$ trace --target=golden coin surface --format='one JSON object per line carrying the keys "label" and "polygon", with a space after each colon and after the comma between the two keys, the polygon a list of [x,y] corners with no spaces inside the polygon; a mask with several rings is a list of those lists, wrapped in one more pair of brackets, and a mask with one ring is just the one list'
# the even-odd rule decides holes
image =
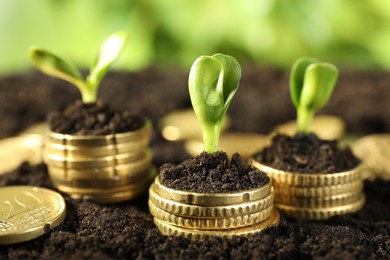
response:
{"label": "golden coin surface", "polygon": [[47,127],[47,122],[42,122],[33,125],[26,129],[22,132],[22,135],[39,135],[43,137],[46,134],[48,126]]}
{"label": "golden coin surface", "polygon": [[356,191],[339,194],[327,197],[301,197],[291,196],[275,193],[275,203],[278,204],[288,205],[297,207],[314,208],[324,208],[340,206],[352,203],[357,200],[362,196],[363,192],[362,188]]}
{"label": "golden coin surface", "polygon": [[[114,176],[113,178],[109,179],[99,179],[95,178],[85,179],[79,180],[81,179],[62,179],[56,178],[51,174],[50,175],[52,182],[58,185],[63,185],[71,187],[80,188],[96,188],[101,189],[121,187],[125,185],[129,185],[129,184],[142,182],[149,175],[150,169],[150,164],[149,166],[142,171],[137,172],[137,174],[132,173],[127,177]],[[49,168],[50,173],[54,170]]]}
{"label": "golden coin surface", "polygon": [[116,134],[102,135],[95,136],[91,135],[81,136],[83,135],[72,135],[57,133],[48,130],[45,142],[74,146],[80,146],[95,147],[118,144],[136,142],[143,139],[150,137],[151,131],[151,121],[146,119],[144,127],[138,130]]}
{"label": "golden coin surface", "polygon": [[145,153],[135,155],[126,153],[112,156],[108,156],[95,158],[87,158],[83,159],[79,158],[68,158],[61,156],[54,155],[45,153],[43,157],[45,163],[52,167],[63,168],[75,170],[90,170],[95,171],[101,168],[114,167],[119,165],[126,164],[127,165],[131,163],[135,165],[143,165],[149,163],[152,159],[152,153],[150,150],[146,150]]}
{"label": "golden coin surface", "polygon": [[366,163],[370,172],[368,177],[378,177],[382,178],[386,180],[390,180],[390,134],[377,134],[364,137],[358,140],[352,147],[352,149],[355,155]]}
{"label": "golden coin surface", "polygon": [[[345,123],[340,117],[331,115],[316,115],[313,119],[310,126],[310,130],[318,135],[321,139],[328,140],[338,140],[344,135],[346,127]],[[297,125],[296,120],[292,120],[287,122],[276,127],[273,132],[278,133],[289,135],[291,136],[297,134]]]}
{"label": "golden coin surface", "polygon": [[148,148],[149,143],[149,139],[144,138],[133,142],[118,144],[114,144],[99,146],[94,146],[90,147],[86,146],[81,146],[67,145],[49,142],[47,140],[44,144],[44,150],[46,154],[64,157],[69,158],[78,158],[82,159],[84,158],[112,156],[114,155],[127,153],[136,155]]}
{"label": "golden coin surface", "polygon": [[100,187],[93,184],[93,180],[91,183],[87,184],[89,182],[83,182],[85,187],[79,185],[79,182],[65,181],[60,181],[53,178],[52,181],[60,191],[70,194],[81,194],[88,195],[86,194],[93,195],[93,194],[102,195],[106,194],[108,195],[115,192],[120,192],[139,188],[140,187],[144,187],[147,183],[149,188],[149,185],[156,176],[156,171],[154,167],[151,167],[150,170],[145,172],[143,177],[141,177],[136,181],[128,183],[118,186],[113,185],[110,187]]}
{"label": "golden coin surface", "polygon": [[162,234],[170,236],[172,235],[181,236],[194,240],[202,240],[207,239],[213,237],[222,237],[231,238],[235,236],[247,236],[255,234],[264,231],[264,230],[273,226],[277,226],[279,223],[280,216],[277,210],[273,209],[270,216],[264,221],[254,225],[242,228],[222,230],[205,230],[186,228],[179,227],[171,225],[167,223],[156,218],[154,218],[154,222]]}
{"label": "golden coin surface", "polygon": [[351,203],[345,205],[333,207],[323,208],[312,208],[296,207],[288,205],[280,204],[275,204],[281,211],[285,212],[287,216],[295,218],[307,219],[312,220],[324,220],[328,219],[333,216],[351,213],[355,212],[363,208],[365,201],[365,197],[362,193],[359,199]]}
{"label": "golden coin surface", "polygon": [[354,192],[359,191],[363,189],[363,181],[359,180],[348,183],[336,185],[327,186],[305,187],[295,186],[279,183],[274,182],[273,184],[275,192],[281,195],[286,196],[304,197],[319,198],[332,196],[344,193]]}
{"label": "golden coin surface", "polygon": [[195,205],[202,206],[223,206],[242,203],[259,200],[264,198],[271,193],[272,182],[271,181],[267,184],[261,187],[254,189],[236,192],[226,193],[202,193],[182,191],[174,189],[169,188],[165,186],[160,183],[159,176],[157,176],[154,181],[155,185],[155,190],[158,195],[163,198],[177,202],[185,204]]}
{"label": "golden coin surface", "polygon": [[116,165],[116,166],[100,168],[84,169],[85,170],[72,169],[61,167],[54,167],[48,164],[48,169],[50,176],[54,179],[65,181],[72,180],[88,181],[93,180],[125,180],[137,178],[141,173],[150,168],[151,162],[151,157],[139,161],[126,164]]}
{"label": "golden coin surface", "polygon": [[[160,120],[159,124],[159,128],[163,136],[166,140],[173,141],[192,139],[202,139],[202,133],[201,126],[197,118],[193,109],[187,109],[185,110],[179,110],[172,112],[168,114]],[[230,124],[230,119],[228,115],[225,115],[221,128],[222,131],[228,128]]]}
{"label": "golden coin surface", "polygon": [[95,193],[91,194],[85,193],[69,193],[69,194],[72,198],[77,199],[90,200],[100,204],[109,204],[121,202],[129,200],[139,196],[144,193],[146,193],[147,190],[150,184],[150,181],[139,186],[130,188],[126,190],[113,190],[109,193],[99,194],[101,193]]}
{"label": "golden coin surface", "polygon": [[[219,145],[219,149],[227,153],[231,157],[235,153],[239,153],[241,157],[245,160],[249,160],[252,155],[256,152],[262,149],[267,146],[269,141],[269,137],[265,135],[250,133],[229,132],[221,134]],[[203,142],[199,140],[188,140],[185,144],[185,148],[190,155],[193,156],[199,155],[203,150]]]}
{"label": "golden coin surface", "polygon": [[42,160],[42,140],[40,136],[34,135],[27,135],[25,136],[20,136],[4,139],[0,141],[0,174],[10,171],[18,167],[22,162],[27,161],[33,164],[39,164]]}
{"label": "golden coin surface", "polygon": [[362,164],[351,170],[337,173],[317,173],[313,174],[311,173],[293,173],[280,170],[267,166],[256,161],[257,160],[252,159],[251,161],[252,165],[261,171],[266,173],[270,178],[272,178],[275,185],[282,184],[304,187],[317,187],[324,186],[339,185],[357,181],[362,180],[365,176],[365,172],[367,168],[364,164]]}
{"label": "golden coin surface", "polygon": [[205,218],[177,216],[169,213],[159,208],[150,201],[149,202],[149,210],[152,215],[156,218],[160,220],[175,226],[194,229],[210,230],[223,229],[228,229],[244,227],[256,224],[263,221],[270,216],[273,207],[272,205],[266,208],[261,211],[253,213],[252,214],[226,218]]}
{"label": "golden coin surface", "polygon": [[179,216],[193,217],[216,218],[230,218],[245,215],[249,215],[263,210],[267,208],[273,204],[274,194],[272,193],[262,199],[256,201],[230,205],[222,206],[201,206],[185,204],[177,202],[161,197],[156,193],[155,188],[155,184],[152,184],[149,189],[149,200],[157,207],[171,214]]}
{"label": "golden coin surface", "polygon": [[29,186],[9,186],[0,188],[0,244],[12,244],[31,240],[40,236],[59,225],[63,222],[66,216],[66,207],[63,197],[58,193],[48,189]]}

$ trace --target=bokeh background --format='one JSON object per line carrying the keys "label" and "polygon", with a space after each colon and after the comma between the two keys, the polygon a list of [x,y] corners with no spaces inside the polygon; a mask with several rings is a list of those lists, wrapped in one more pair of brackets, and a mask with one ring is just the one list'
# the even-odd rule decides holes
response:
{"label": "bokeh background", "polygon": [[130,34],[128,47],[124,55],[115,63],[114,68],[134,71],[153,66],[166,68],[177,67],[187,69],[199,55],[221,52],[235,56],[241,64],[245,64],[288,69],[297,57],[305,55],[315,56],[345,68],[364,70],[382,69],[386,70],[390,69],[390,1],[384,0],[359,1],[353,0],[302,0],[298,1],[278,0],[131,0],[0,0],[0,76],[33,68],[27,58],[27,51],[30,45],[39,45],[73,61],[83,67],[89,66],[102,40],[116,30],[128,30]]}

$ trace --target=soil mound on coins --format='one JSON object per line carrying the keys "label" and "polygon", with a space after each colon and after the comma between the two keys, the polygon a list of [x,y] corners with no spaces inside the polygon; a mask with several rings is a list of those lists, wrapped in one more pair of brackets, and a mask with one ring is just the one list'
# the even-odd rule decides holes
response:
{"label": "soil mound on coins", "polygon": [[297,134],[292,137],[286,135],[278,134],[273,137],[271,145],[255,155],[254,158],[259,162],[277,169],[291,172],[304,173],[335,173],[350,170],[357,166],[361,162],[352,153],[350,149],[340,149],[337,144],[337,141],[320,140],[315,134]]}
{"label": "soil mound on coins", "polygon": [[210,154],[203,152],[197,157],[186,160],[179,165],[165,164],[160,167],[160,179],[161,183],[170,188],[187,191],[203,193],[223,193],[239,191],[257,188],[269,183],[269,177],[265,174],[244,163],[242,159],[238,154],[234,154],[230,160],[225,152],[218,152],[214,154]]}
{"label": "soil mound on coins", "polygon": [[103,135],[133,131],[141,128],[144,123],[144,119],[139,116],[135,116],[126,111],[114,111],[104,102],[99,100],[95,103],[85,104],[82,101],[78,100],[61,112],[57,111],[50,114],[48,120],[50,129],[54,132],[76,135]]}
{"label": "soil mound on coins", "polygon": [[[279,226],[270,228],[261,233],[247,237],[235,237],[231,239],[219,238],[214,238],[204,241],[193,241],[177,236],[164,236],[157,230],[147,209],[147,194],[132,201],[110,206],[100,206],[91,202],[72,199],[64,194],[67,210],[67,216],[64,222],[49,233],[31,241],[13,245],[2,246],[0,252],[0,259],[155,259],[288,259],[389,259],[390,255],[390,207],[388,207],[388,199],[390,195],[390,182],[378,180],[365,183],[365,192],[367,196],[367,202],[364,208],[357,213],[334,217],[327,221],[313,221],[297,220],[286,218],[283,214]],[[42,164],[34,166],[23,164],[17,169],[5,175],[0,175],[0,186],[9,185],[35,185],[54,189],[48,176],[46,167]]]}

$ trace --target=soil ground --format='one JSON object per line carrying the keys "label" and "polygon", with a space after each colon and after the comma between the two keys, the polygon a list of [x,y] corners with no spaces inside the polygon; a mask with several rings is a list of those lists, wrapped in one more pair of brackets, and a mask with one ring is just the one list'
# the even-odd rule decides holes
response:
{"label": "soil ground", "polygon": [[[255,259],[263,258],[304,259],[390,259],[390,209],[388,202],[390,195],[390,182],[379,180],[364,183],[367,202],[364,208],[358,213],[335,217],[327,221],[305,221],[290,219],[282,215],[281,224],[262,233],[247,238],[221,239],[217,238],[206,241],[192,241],[178,237],[168,237],[161,235],[155,227],[147,208],[147,194],[129,202],[108,206],[100,206],[91,202],[74,200],[65,196],[68,208],[66,221],[53,231],[35,240],[15,245],[0,247],[0,259],[80,259],[84,258],[103,259]],[[176,109],[190,107],[187,85],[187,73],[176,70],[165,71],[151,69],[136,73],[110,73],[102,83],[100,97],[117,110],[127,110],[131,113],[150,117],[155,125],[162,116]],[[0,79],[0,139],[14,135],[33,124],[45,120],[48,112],[64,108],[79,97],[76,89],[68,84],[45,76],[36,71]],[[232,130],[262,133],[267,133],[278,124],[294,118],[295,113],[288,94],[288,75],[280,71],[248,68],[243,67],[243,75],[240,88],[228,111],[232,119]],[[390,74],[382,72],[342,72],[331,101],[321,112],[342,116],[347,123],[349,133],[365,134],[390,131],[390,93],[388,89],[390,82]],[[0,186],[26,184],[53,188],[48,177],[46,168],[43,164],[32,166],[24,163],[17,169],[0,177]],[[180,142],[175,143],[165,142],[156,130],[151,141],[154,154],[154,164],[159,167],[164,163],[178,164],[189,157]]]}

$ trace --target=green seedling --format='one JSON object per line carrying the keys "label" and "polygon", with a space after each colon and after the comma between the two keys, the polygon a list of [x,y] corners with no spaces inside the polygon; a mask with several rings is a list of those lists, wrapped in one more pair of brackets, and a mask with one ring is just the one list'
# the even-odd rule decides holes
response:
{"label": "green seedling", "polygon": [[236,59],[230,56],[221,54],[216,54],[211,56],[202,56],[195,60],[190,71],[188,84],[190,96],[193,108],[197,117],[201,123],[203,138],[204,151],[208,153],[213,154],[217,152],[220,132],[223,118],[230,104],[232,99],[238,88],[241,75],[241,69],[239,64]]}
{"label": "green seedling", "polygon": [[297,110],[297,118],[298,132],[306,134],[310,132],[310,124],[313,118],[315,112],[322,108],[328,102],[333,91],[338,77],[338,71],[336,67],[329,63],[324,63],[314,58],[302,57],[295,62],[292,68],[290,79],[290,92],[292,101]]}
{"label": "green seedling", "polygon": [[29,57],[34,65],[46,74],[55,77],[57,77],[69,82],[74,85],[80,90],[83,102],[86,103],[96,103],[98,88],[101,81],[111,65],[119,56],[123,50],[127,39],[127,33],[122,31],[114,33],[103,42],[97,55],[90,69],[90,72],[84,81],[79,70],[70,62],[44,49],[34,46],[31,47],[29,51]]}

